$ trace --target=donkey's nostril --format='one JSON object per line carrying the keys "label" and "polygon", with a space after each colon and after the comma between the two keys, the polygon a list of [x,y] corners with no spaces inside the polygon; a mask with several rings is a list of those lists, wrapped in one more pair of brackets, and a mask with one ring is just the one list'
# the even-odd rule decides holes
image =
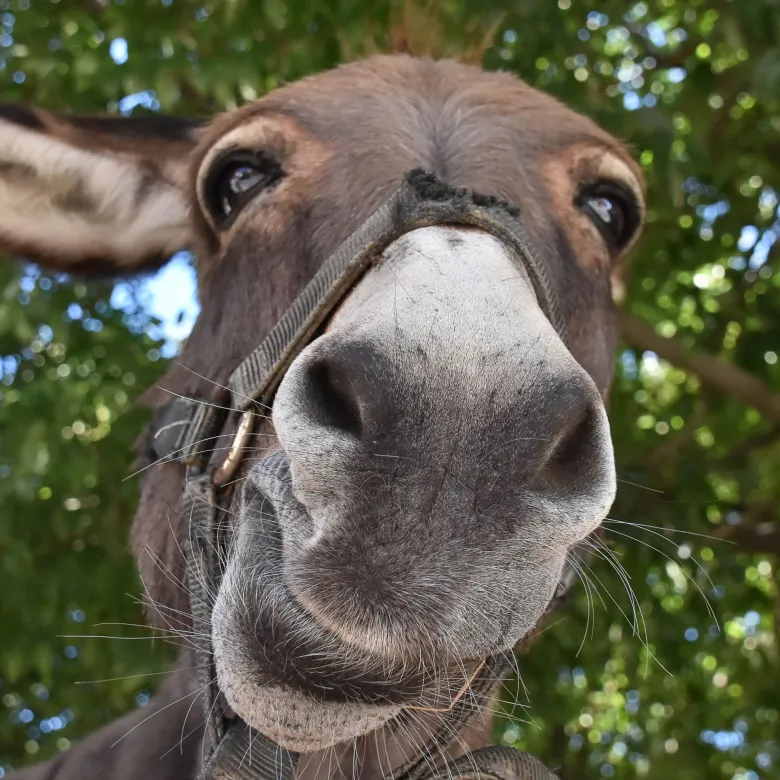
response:
{"label": "donkey's nostril", "polygon": [[572,394],[568,394],[571,405],[564,424],[554,438],[554,443],[547,456],[543,471],[544,478],[549,483],[570,489],[574,485],[581,484],[595,464],[601,464],[603,457],[602,415],[599,410],[597,399],[587,392]]}
{"label": "donkey's nostril", "polygon": [[281,383],[274,406],[274,421],[279,439],[284,447],[303,448],[311,452],[321,447],[330,455],[334,444],[343,455],[348,438],[351,446],[361,442],[373,441],[392,430],[397,419],[396,376],[388,359],[370,343],[346,337],[336,338],[327,334],[312,342],[298,357]]}
{"label": "donkey's nostril", "polygon": [[329,358],[320,358],[311,362],[305,369],[302,389],[308,415],[317,423],[324,427],[338,430],[354,436],[361,436],[362,426],[359,402],[349,376],[340,363]]}

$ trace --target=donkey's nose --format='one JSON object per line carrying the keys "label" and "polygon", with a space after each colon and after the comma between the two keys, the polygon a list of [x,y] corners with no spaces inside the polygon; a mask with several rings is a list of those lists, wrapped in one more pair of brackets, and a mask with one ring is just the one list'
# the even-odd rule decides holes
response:
{"label": "donkey's nose", "polygon": [[334,434],[359,439],[365,436],[375,436],[392,426],[395,415],[392,400],[392,376],[383,357],[368,344],[364,342],[337,340],[325,335],[296,367],[286,389],[293,398],[302,425],[310,425],[312,434]]}
{"label": "donkey's nose", "polygon": [[[299,465],[297,479],[306,481],[312,469],[322,475],[323,458],[331,462],[354,456],[365,459],[364,468],[376,467],[375,454],[409,460],[445,460],[445,449],[459,452],[454,460],[463,459],[478,480],[486,474],[512,474],[516,485],[542,491],[549,496],[579,491],[610,465],[608,428],[602,402],[592,379],[572,360],[529,360],[526,364],[500,360],[477,373],[472,364],[441,366],[432,374],[424,349],[402,349],[397,366],[387,345],[384,350],[373,345],[370,338],[349,333],[327,334],[311,344],[292,365],[280,388],[274,413],[278,438]],[[316,460],[297,455],[318,453]]]}

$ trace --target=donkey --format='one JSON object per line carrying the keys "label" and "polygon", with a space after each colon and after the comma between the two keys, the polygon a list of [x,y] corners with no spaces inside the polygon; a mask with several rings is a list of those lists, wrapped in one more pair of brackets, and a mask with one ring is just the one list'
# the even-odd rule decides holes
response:
{"label": "donkey", "polygon": [[[192,248],[197,254],[201,312],[177,362],[143,400],[157,412],[139,446],[146,458],[132,538],[152,623],[205,650],[213,679],[198,678],[187,650],[148,708],[107,725],[52,761],[17,773],[22,778],[187,778],[197,776],[225,733],[209,727],[210,710],[250,731],[249,747],[218,777],[242,777],[266,742],[280,763],[296,754],[298,778],[401,776],[421,752],[424,770],[540,778],[552,776],[531,758],[502,773],[471,760],[490,742],[489,695],[500,672],[486,660],[507,656],[529,637],[567,581],[574,549],[596,531],[613,502],[617,479],[606,411],[618,331],[613,297],[620,287],[622,260],[639,235],[645,210],[641,173],[621,144],[589,120],[510,75],[447,61],[384,55],[303,79],[207,123],[168,116],[83,118],[9,105],[0,109],[0,246],[68,274],[132,274],[157,268],[179,249]],[[270,332],[339,246],[355,255],[360,242],[342,243],[413,178],[419,196],[449,200],[471,216],[420,220],[391,235],[285,360],[271,394],[248,398],[253,430],[233,415],[200,449],[208,468],[229,466],[212,542],[194,544],[186,531],[195,510],[182,490],[193,463],[159,441],[192,421],[169,416],[171,398],[191,400],[186,414],[236,408],[248,394],[236,391],[231,375]],[[216,555],[210,570],[189,566],[198,551]],[[201,716],[192,705],[212,687],[218,690]],[[457,722],[447,720],[457,702],[470,702]],[[196,584],[210,608],[197,610]]]}

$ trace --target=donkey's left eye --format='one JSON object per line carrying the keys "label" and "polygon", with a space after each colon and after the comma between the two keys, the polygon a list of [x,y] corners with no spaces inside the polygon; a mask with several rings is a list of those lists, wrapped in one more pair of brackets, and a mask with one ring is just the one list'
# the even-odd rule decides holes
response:
{"label": "donkey's left eye", "polygon": [[594,224],[602,235],[610,251],[618,252],[625,248],[633,237],[639,225],[640,217],[635,197],[622,185],[612,182],[603,181],[585,186],[578,195],[576,205]]}
{"label": "donkey's left eye", "polygon": [[269,153],[238,151],[225,156],[215,164],[206,181],[205,190],[207,205],[216,224],[221,228],[227,227],[237,216],[245,205],[259,194],[272,188],[283,178],[284,172],[277,160]]}

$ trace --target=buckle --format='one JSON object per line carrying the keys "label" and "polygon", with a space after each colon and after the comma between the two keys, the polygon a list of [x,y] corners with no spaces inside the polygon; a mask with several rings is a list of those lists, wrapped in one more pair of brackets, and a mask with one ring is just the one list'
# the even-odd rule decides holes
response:
{"label": "buckle", "polygon": [[243,452],[249,442],[255,417],[254,412],[245,410],[242,415],[227,456],[214,473],[212,481],[215,488],[222,488],[231,480],[237,471],[243,459]]}

